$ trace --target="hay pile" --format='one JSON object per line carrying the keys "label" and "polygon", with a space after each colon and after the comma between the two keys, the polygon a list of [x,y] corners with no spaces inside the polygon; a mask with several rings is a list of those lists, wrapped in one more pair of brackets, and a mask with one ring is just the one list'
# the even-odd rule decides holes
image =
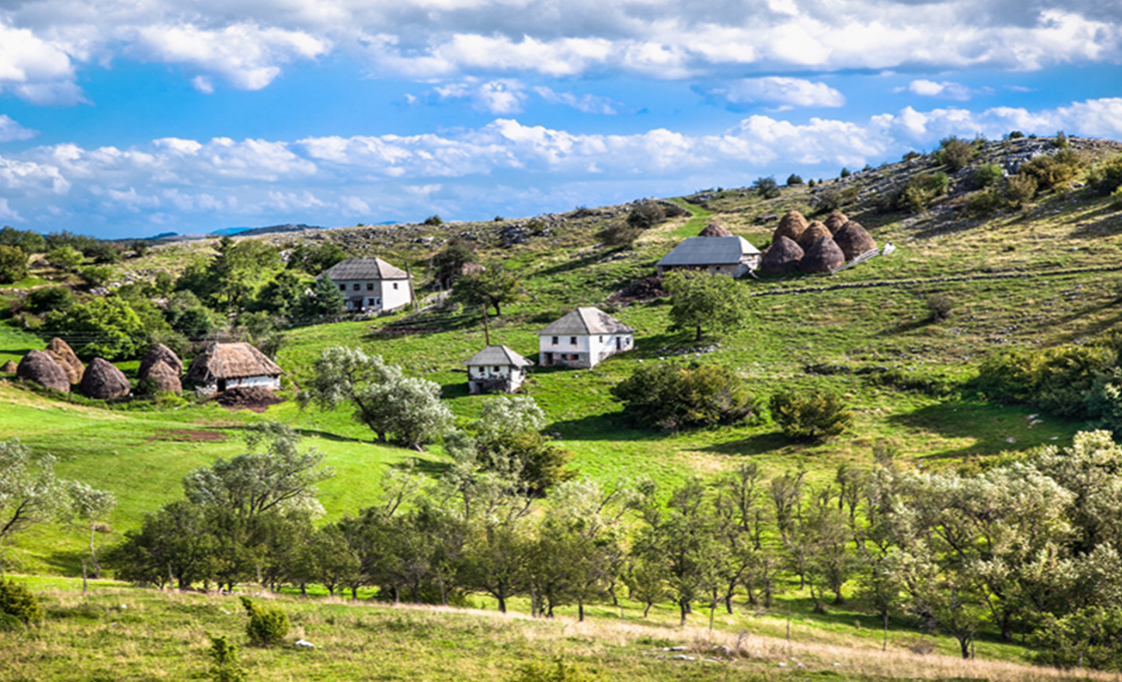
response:
{"label": "hay pile", "polygon": [[800,268],[806,272],[829,272],[842,266],[845,262],[845,255],[834,240],[827,238],[822,238],[813,243],[800,263]]}
{"label": "hay pile", "polygon": [[699,237],[724,237],[733,236],[731,232],[725,228],[715,223],[711,223],[698,234]]}
{"label": "hay pile", "polygon": [[61,367],[45,352],[32,350],[22,359],[17,368],[16,375],[20,379],[37,383],[47,388],[53,389],[61,392],[68,393],[71,385],[68,379],[66,371]]}
{"label": "hay pile", "polygon": [[87,396],[94,399],[107,400],[126,396],[131,392],[128,380],[122,372],[111,363],[101,358],[95,358],[85,371],[81,383],[81,390]]}
{"label": "hay pile", "polygon": [[165,362],[161,360],[156,362],[148,368],[148,372],[142,380],[147,382],[155,392],[172,392],[177,394],[182,392],[182,384],[179,377],[179,373]]}
{"label": "hay pile", "polygon": [[612,298],[621,302],[638,301],[648,301],[671,296],[663,287],[664,281],[663,277],[655,275],[642,278],[634,281],[628,286],[615,294]]}
{"label": "hay pile", "polygon": [[807,222],[804,216],[796,210],[790,211],[781,218],[778,226],[773,234],[772,243],[776,242],[782,236],[797,242],[807,227]]}
{"label": "hay pile", "polygon": [[851,260],[866,252],[877,248],[876,242],[861,225],[853,221],[849,221],[835,234],[834,239],[844,254],[846,260]]}
{"label": "hay pile", "polygon": [[784,236],[780,236],[767,250],[761,258],[760,269],[763,273],[776,274],[786,274],[798,268],[800,261],[804,256],[804,251],[796,242]]}
{"label": "hay pile", "polygon": [[17,364],[13,361],[9,360],[2,366],[0,366],[0,372],[8,374],[12,374],[16,373],[17,369]]}
{"label": "hay pile", "polygon": [[139,379],[144,379],[148,377],[149,373],[154,365],[161,362],[174,371],[176,378],[183,370],[183,364],[176,354],[163,344],[155,344],[142,359],[137,375]]}
{"label": "hay pile", "polygon": [[839,229],[849,220],[844,214],[839,211],[835,210],[825,219],[824,224],[829,230],[831,234],[836,234]]}
{"label": "hay pile", "polygon": [[56,337],[50,340],[45,351],[55,363],[59,365],[65,372],[70,384],[77,384],[81,382],[85,367],[68,344],[60,338]]}
{"label": "hay pile", "polygon": [[258,412],[264,412],[269,406],[285,402],[285,400],[267,389],[259,387],[237,387],[220,393],[214,400],[222,406],[231,410],[248,409]]}
{"label": "hay pile", "polygon": [[805,252],[818,240],[823,238],[830,239],[832,235],[828,228],[821,221],[812,221],[797,241],[799,245]]}

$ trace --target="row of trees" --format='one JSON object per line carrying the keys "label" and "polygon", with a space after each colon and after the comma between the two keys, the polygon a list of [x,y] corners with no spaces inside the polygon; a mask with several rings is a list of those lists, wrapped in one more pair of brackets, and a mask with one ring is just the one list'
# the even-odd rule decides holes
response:
{"label": "row of trees", "polygon": [[[151,515],[111,553],[120,577],[150,584],[261,582],[271,586],[321,584],[333,593],[375,587],[381,599],[457,603],[473,592],[489,594],[504,611],[513,597],[528,598],[533,615],[551,616],[560,605],[575,605],[581,618],[588,603],[615,603],[625,594],[645,608],[672,602],[683,620],[696,609],[733,611],[738,603],[770,608],[776,596],[796,584],[809,594],[818,612],[849,601],[885,620],[896,616],[956,638],[966,658],[980,629],[991,628],[1008,641],[1030,635],[1042,646],[1041,660],[1062,665],[1119,666],[1122,643],[1101,636],[1117,625],[1113,606],[1122,596],[1122,451],[1105,432],[1080,433],[1067,451],[1048,446],[1026,457],[973,471],[926,473],[899,465],[886,447],[878,447],[874,467],[840,466],[832,480],[812,485],[802,470],[767,476],[749,461],[713,481],[693,479],[667,490],[649,481],[623,481],[606,486],[582,479],[557,482],[543,498],[512,469],[488,465],[486,456],[459,457],[439,480],[426,479],[405,468],[388,472],[376,503],[337,522],[315,526],[314,484],[329,475],[317,454],[297,451],[295,436],[283,426],[266,425],[255,436],[269,448],[192,473],[184,481],[186,497]],[[509,401],[475,428],[476,454],[504,428],[514,429]],[[514,409],[529,431],[537,424],[526,410]]]}

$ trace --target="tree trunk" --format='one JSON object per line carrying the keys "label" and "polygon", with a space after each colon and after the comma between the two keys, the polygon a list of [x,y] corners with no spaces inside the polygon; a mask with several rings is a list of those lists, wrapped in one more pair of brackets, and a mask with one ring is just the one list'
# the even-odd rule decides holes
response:
{"label": "tree trunk", "polygon": [[94,570],[94,579],[96,580],[100,579],[100,575],[101,569],[96,556],[95,541],[95,526],[91,524],[90,537],[90,550],[91,560]]}
{"label": "tree trunk", "polygon": [[696,331],[695,342],[699,342],[703,339],[702,332],[702,328],[699,324],[699,326],[697,326]]}
{"label": "tree trunk", "polygon": [[648,617],[650,609],[652,608],[653,604],[648,602],[645,606],[643,613],[643,618],[645,619]]}
{"label": "tree trunk", "polygon": [[505,596],[500,595],[497,597],[498,601],[498,605],[500,612],[505,614],[507,612]]}
{"label": "tree trunk", "polygon": [[584,613],[583,600],[578,600],[578,612],[579,616],[578,619],[580,622],[584,622]]}
{"label": "tree trunk", "polygon": [[689,612],[689,604],[688,600],[679,600],[680,614],[680,626],[685,627],[687,620],[687,615]]}
{"label": "tree trunk", "polygon": [[970,646],[969,646],[971,638],[970,636],[959,636],[955,638],[957,638],[960,644],[960,648],[962,655],[962,659],[970,659]]}

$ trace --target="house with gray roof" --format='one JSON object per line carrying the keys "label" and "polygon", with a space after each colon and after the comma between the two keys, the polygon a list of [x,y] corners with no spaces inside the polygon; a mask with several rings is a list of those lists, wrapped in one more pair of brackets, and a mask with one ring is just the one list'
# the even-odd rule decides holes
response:
{"label": "house with gray roof", "polygon": [[467,367],[469,379],[469,393],[474,394],[485,392],[500,392],[513,393],[520,387],[526,378],[526,370],[534,363],[504,345],[489,345],[461,364]]}
{"label": "house with gray roof", "polygon": [[759,267],[761,252],[742,237],[736,236],[699,237],[687,238],[657,263],[657,271],[660,275],[675,269],[706,270],[711,273],[728,275],[738,277]]}
{"label": "house with gray roof", "polygon": [[346,308],[351,311],[389,311],[409,305],[412,300],[412,288],[410,279],[406,272],[379,258],[349,258],[337,264],[320,274],[317,279],[328,277],[337,285],[344,296]]}
{"label": "house with gray roof", "polygon": [[553,366],[560,365],[575,368],[590,368],[614,354],[634,349],[634,329],[626,325],[595,307],[578,307],[538,332],[540,353],[539,361],[542,366]]}

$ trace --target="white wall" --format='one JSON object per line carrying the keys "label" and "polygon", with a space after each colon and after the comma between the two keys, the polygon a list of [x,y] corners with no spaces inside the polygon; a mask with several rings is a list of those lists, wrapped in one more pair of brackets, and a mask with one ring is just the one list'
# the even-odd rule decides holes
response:
{"label": "white wall", "polygon": [[[624,333],[622,334],[607,334],[575,337],[575,345],[571,336],[559,336],[555,345],[552,336],[539,336],[539,352],[544,363],[544,353],[554,353],[553,365],[566,364],[573,361],[560,361],[559,354],[585,354],[589,359],[589,366],[594,366],[603,359],[615,353],[630,350],[634,348],[633,334]],[[616,345],[617,338],[621,340],[621,347],[617,352]]]}
{"label": "white wall", "polygon": [[[364,308],[380,310],[393,310],[408,305],[411,301],[409,279],[401,280],[342,280],[334,282],[337,286],[344,287],[340,291],[347,300],[348,309],[350,309],[350,299],[362,296]],[[368,302],[372,299],[376,299],[376,303],[372,305]],[[354,288],[356,284],[360,287],[358,291]]]}

